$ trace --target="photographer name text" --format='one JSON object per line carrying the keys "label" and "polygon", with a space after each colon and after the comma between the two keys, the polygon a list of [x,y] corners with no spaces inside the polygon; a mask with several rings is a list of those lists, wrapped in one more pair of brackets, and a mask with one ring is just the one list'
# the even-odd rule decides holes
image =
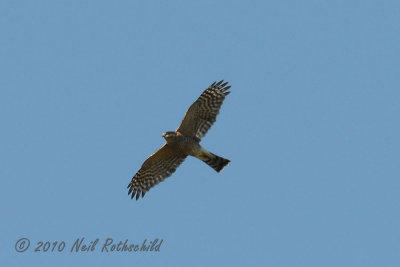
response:
{"label": "photographer name text", "polygon": [[112,238],[107,238],[102,240],[98,238],[90,240],[83,237],[76,239],[69,243],[65,241],[36,241],[31,247],[31,241],[27,238],[21,238],[15,242],[15,250],[20,253],[28,251],[29,249],[34,252],[51,253],[61,252],[78,253],[88,253],[96,251],[99,251],[103,253],[113,253],[136,252],[160,252],[160,249],[163,242],[163,239],[156,238],[152,240],[145,239],[139,243],[130,242],[128,238],[123,241],[119,240],[115,240]]}

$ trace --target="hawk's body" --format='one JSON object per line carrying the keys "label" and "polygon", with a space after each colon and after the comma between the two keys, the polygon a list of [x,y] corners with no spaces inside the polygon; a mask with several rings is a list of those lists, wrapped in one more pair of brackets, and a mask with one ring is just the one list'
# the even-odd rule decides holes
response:
{"label": "hawk's body", "polygon": [[188,155],[194,156],[198,155],[201,149],[201,147],[199,143],[200,140],[197,138],[189,136],[187,136],[178,131],[174,132],[167,132],[163,134],[163,136],[166,140],[167,145],[183,154]]}
{"label": "hawk's body", "polygon": [[167,132],[162,135],[166,140],[166,144],[150,156],[143,164],[140,170],[137,172],[128,186],[132,198],[136,196],[137,200],[142,194],[142,197],[152,187],[171,175],[187,156],[193,156],[203,161],[213,168],[218,172],[222,170],[230,161],[221,157],[215,155],[201,147],[200,143],[201,139],[207,132],[216,119],[224,99],[230,92],[226,91],[231,87],[221,81],[213,84],[201,94],[199,98],[189,108],[181,124],[175,132]]}

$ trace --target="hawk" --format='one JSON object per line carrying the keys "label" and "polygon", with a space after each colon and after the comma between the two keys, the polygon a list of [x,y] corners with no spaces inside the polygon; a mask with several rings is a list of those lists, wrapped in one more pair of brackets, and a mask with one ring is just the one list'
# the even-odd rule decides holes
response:
{"label": "hawk", "polygon": [[220,82],[211,84],[189,108],[186,113],[180,125],[176,131],[170,131],[163,133],[166,143],[159,149],[145,160],[140,169],[134,176],[128,186],[129,189],[128,194],[133,199],[135,196],[137,201],[140,196],[144,197],[145,193],[160,182],[169,177],[184,160],[188,156],[192,156],[201,160],[218,172],[220,172],[225,166],[229,164],[230,160],[224,158],[216,155],[208,151],[201,146],[200,142],[215,121],[225,97],[231,92],[227,91],[231,86],[227,86],[228,82],[223,83],[223,79]]}

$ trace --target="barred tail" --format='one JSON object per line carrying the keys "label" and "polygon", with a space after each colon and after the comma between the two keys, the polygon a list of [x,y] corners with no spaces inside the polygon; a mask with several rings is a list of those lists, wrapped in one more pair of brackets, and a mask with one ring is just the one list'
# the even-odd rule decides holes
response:
{"label": "barred tail", "polygon": [[218,172],[220,172],[224,167],[230,163],[230,160],[220,157],[212,153],[208,153],[211,154],[206,159],[202,159],[203,161]]}

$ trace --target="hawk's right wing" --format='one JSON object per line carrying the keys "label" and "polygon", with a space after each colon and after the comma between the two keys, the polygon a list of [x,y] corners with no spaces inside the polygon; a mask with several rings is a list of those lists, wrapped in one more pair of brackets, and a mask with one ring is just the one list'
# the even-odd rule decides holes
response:
{"label": "hawk's right wing", "polygon": [[222,79],[219,83],[214,83],[201,94],[199,98],[193,103],[187,111],[180,125],[177,130],[178,131],[190,136],[196,137],[200,139],[204,136],[215,121],[223,102],[225,98],[230,92],[226,91],[232,86],[225,86],[229,83],[223,83]]}
{"label": "hawk's right wing", "polygon": [[165,144],[161,148],[154,153],[148,157],[139,170],[132,179],[128,186],[129,190],[128,194],[132,193],[131,198],[136,197],[136,201],[142,194],[142,198],[148,190],[171,175],[181,163],[185,160],[186,156],[172,148],[169,145]]}

